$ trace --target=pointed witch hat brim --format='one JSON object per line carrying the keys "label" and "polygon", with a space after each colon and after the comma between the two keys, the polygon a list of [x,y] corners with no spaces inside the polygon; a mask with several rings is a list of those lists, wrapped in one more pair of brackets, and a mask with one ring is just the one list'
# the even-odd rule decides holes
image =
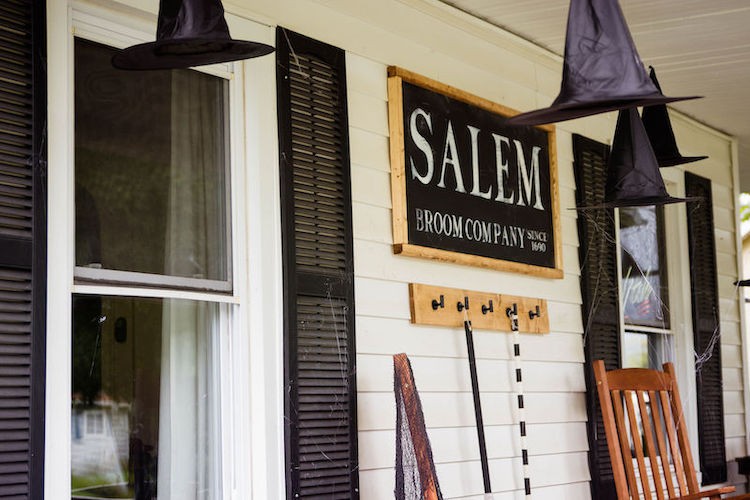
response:
{"label": "pointed witch hat brim", "polygon": [[636,108],[630,108],[619,112],[612,148],[607,165],[607,179],[603,204],[594,206],[578,207],[577,210],[603,209],[627,207],[661,205],[698,200],[693,198],[676,198],[668,194],[653,151]]}
{"label": "pointed witch hat brim", "polygon": [[697,98],[699,96],[681,97],[668,97],[661,94],[649,78],[638,54],[617,0],[571,0],[568,18],[561,89],[559,94],[550,107],[519,114],[508,119],[507,123],[513,125],[537,125],[578,118],[615,110]]}
{"label": "pointed witch hat brim", "polygon": [[137,70],[175,69],[227,62],[257,57],[273,52],[274,48],[263,43],[231,39],[224,15],[224,10],[220,0],[161,0],[157,28],[156,41],[130,46],[112,57],[112,65],[118,69]]}
{"label": "pointed witch hat brim", "polygon": [[[688,157],[682,156],[678,148],[666,105],[661,104],[644,107],[641,118],[657,159],[659,167],[669,167],[699,161],[708,158],[707,156],[692,156]],[[654,67],[650,67],[650,77],[656,87],[661,93],[661,88],[657,79]]]}

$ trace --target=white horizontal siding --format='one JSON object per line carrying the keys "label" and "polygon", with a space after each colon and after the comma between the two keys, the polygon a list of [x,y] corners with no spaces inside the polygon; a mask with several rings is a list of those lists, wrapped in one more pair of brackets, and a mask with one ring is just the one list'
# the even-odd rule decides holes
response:
{"label": "white horizontal siding", "polygon": [[[560,196],[562,233],[573,237],[563,238],[563,280],[549,280],[396,255],[392,251],[391,195],[387,132],[386,67],[350,53],[347,60],[351,140],[353,213],[355,240],[355,290],[357,318],[358,415],[360,434],[360,479],[363,498],[384,498],[392,495],[393,484],[395,404],[393,399],[392,354],[406,351],[410,356],[425,415],[442,489],[447,498],[468,497],[483,492],[464,330],[410,324],[407,284],[411,282],[466,288],[549,299],[550,335],[523,335],[525,404],[535,497],[559,498],[560,492],[569,492],[579,499],[588,496],[588,480],[585,396],[578,254],[576,232],[575,195],[571,152],[561,154],[567,164],[560,167]],[[494,490],[500,492],[522,488],[519,441],[513,387],[510,335],[477,330],[474,337],[488,451]],[[570,144],[570,134],[560,131],[560,144]],[[554,464],[555,474],[549,472],[550,464]]]}
{"label": "white horizontal siding", "polygon": [[[395,352],[418,352],[420,356],[439,357],[457,357],[465,355],[465,336],[463,330],[423,325],[413,325],[406,319],[359,316],[357,320],[357,350],[359,354],[372,354],[391,355]],[[559,332],[556,324],[549,335],[524,335],[524,360],[532,361],[583,362],[583,347],[580,333]],[[474,340],[478,356],[484,359],[510,360],[512,354],[509,336],[498,332],[475,330]]]}
{"label": "white horizontal siding", "polygon": [[[583,369],[583,347],[576,211],[570,210],[575,204],[575,183],[572,168],[571,132],[575,131],[609,143],[600,130],[611,125],[612,117],[601,117],[590,129],[564,124],[557,127],[564,280],[548,280],[397,255],[393,254],[386,97],[385,66],[349,53],[353,209],[355,236],[355,260],[360,416],[361,439],[375,448],[361,446],[362,478],[393,465],[393,447],[381,432],[392,430],[395,417],[392,399],[392,369],[390,355],[397,352],[410,353],[431,433],[436,462],[467,463],[477,459],[476,442],[463,330],[412,325],[409,320],[407,283],[413,282],[545,298],[549,301],[551,334],[547,336],[524,336],[524,371],[528,422],[543,418],[548,425],[585,421]],[[731,191],[731,171],[722,157],[715,160],[721,173],[712,177],[718,202],[715,209],[717,257],[722,312],[727,438],[733,442],[732,455],[744,453],[739,445],[745,436],[739,310],[735,295],[736,265],[734,203],[725,199]],[[492,448],[492,437],[513,436],[512,368],[507,335],[477,331],[475,335],[480,385],[488,437],[488,448]],[[552,443],[545,440],[533,441],[530,429],[530,452],[533,457],[586,451],[585,432],[573,435],[574,448],[553,450]],[[724,154],[729,151],[725,140],[697,132],[711,152]],[[464,496],[474,494],[470,489],[443,489],[447,496]],[[571,485],[581,484],[573,477],[568,478]],[[570,405],[579,404],[571,416]]]}
{"label": "white horizontal siding", "polygon": [[[519,110],[548,105],[558,91],[560,68],[541,57],[531,57],[523,51],[488,45],[470,33],[459,31],[396,1],[365,6],[334,0],[320,0],[316,5],[333,9],[336,18],[350,21],[341,33],[324,33],[317,21],[311,21],[306,32],[347,49],[356,294],[361,487],[363,498],[384,498],[393,494],[394,413],[391,354],[405,351],[411,357],[445,496],[470,498],[481,493],[481,472],[479,466],[463,330],[411,325],[407,291],[410,282],[544,298],[549,302],[551,334],[544,336],[523,336],[524,371],[530,448],[535,498],[588,498],[585,425],[586,417],[583,372],[583,346],[576,211],[572,143],[573,132],[610,144],[616,118],[614,113],[557,124],[559,191],[564,279],[549,280],[393,254],[387,112],[386,65],[397,65]],[[685,154],[709,154],[712,158],[688,168],[712,179],[715,202],[716,241],[722,328],[728,451],[730,458],[744,454],[744,393],[739,309],[734,284],[737,272],[730,141],[678,117],[674,127]],[[519,487],[520,471],[514,468],[520,454],[514,434],[512,372],[507,334],[476,331],[475,340],[494,484],[499,492]],[[537,473],[540,463],[570,464],[557,469],[549,485]],[[562,444],[549,437],[571,426]],[[689,327],[675,326],[674,331],[689,335]],[[405,25],[414,27],[407,33],[398,28]],[[293,22],[308,25],[294,15]],[[440,38],[427,35],[440,31]]]}
{"label": "white horizontal siding", "polygon": [[[428,427],[452,427],[473,426],[475,422],[472,393],[468,391],[462,392],[422,392],[417,381],[425,417]],[[550,393],[529,393],[525,399],[527,422],[537,423],[586,422],[586,416],[584,393]],[[363,391],[358,393],[358,423],[360,431],[393,429],[396,415],[393,390],[386,392],[367,392]],[[514,424],[513,416],[515,397],[512,393],[488,392],[481,396],[485,426]],[[530,450],[530,453],[539,453],[544,450]]]}
{"label": "white horizontal siding", "polygon": [[[420,392],[456,392],[471,391],[471,383],[465,353],[463,358],[439,358],[423,357],[417,354],[412,355],[412,365]],[[579,363],[538,361],[524,360],[524,388],[527,393],[540,392],[580,392],[585,390],[583,371]],[[515,376],[514,362],[509,360],[485,359],[478,342],[474,345],[478,356],[476,361],[480,390],[483,394],[512,392],[514,388]],[[357,355],[358,387],[359,392],[392,391],[392,357],[380,355]],[[501,342],[508,342],[508,336],[492,335]],[[444,337],[444,341],[451,342],[450,337]]]}
{"label": "white horizontal siding", "polygon": [[[589,480],[587,454],[583,452],[535,456],[530,461],[530,471],[534,498],[552,499],[569,498],[585,498],[590,495],[588,486],[585,482]],[[442,492],[446,498],[460,498],[476,496],[480,498],[483,492],[481,466],[478,459],[473,461],[464,461],[448,463],[436,462],[436,470]],[[516,498],[510,491],[523,489],[521,465],[520,458],[489,459],[490,477],[494,492],[508,492],[508,495],[495,494],[495,498]],[[392,497],[394,488],[394,476],[393,469],[376,469],[360,476],[360,484],[363,497],[382,499]]]}

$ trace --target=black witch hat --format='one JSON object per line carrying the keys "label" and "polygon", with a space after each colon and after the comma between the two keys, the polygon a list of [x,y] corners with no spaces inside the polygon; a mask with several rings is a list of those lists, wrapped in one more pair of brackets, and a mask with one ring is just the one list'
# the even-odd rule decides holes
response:
{"label": "black witch hat", "polygon": [[[644,107],[642,114],[642,121],[658,161],[659,167],[669,167],[693,162],[705,159],[708,156],[698,156],[684,157],[679,152],[666,105],[661,104]],[[657,79],[654,68],[650,67],[650,78],[661,93],[661,88]]]}
{"label": "black witch hat", "polygon": [[224,10],[220,0],[161,0],[157,24],[156,41],[132,46],[115,55],[112,59],[112,65],[119,69],[140,70],[185,68],[202,65],[226,62],[256,57],[271,53],[274,49],[270,46],[262,43],[231,39],[224,15]]}
{"label": "black witch hat", "polygon": [[689,201],[693,199],[675,198],[668,194],[652,149],[636,107],[619,111],[614,139],[607,166],[608,173],[603,204],[597,206],[579,207],[578,210],[605,208],[659,205]]}
{"label": "black witch hat", "polygon": [[624,108],[696,98],[692,97],[667,97],[660,93],[649,77],[638,54],[617,0],[571,0],[567,28],[562,82],[560,93],[550,107],[520,114],[508,119],[510,125],[536,125],[572,119]]}

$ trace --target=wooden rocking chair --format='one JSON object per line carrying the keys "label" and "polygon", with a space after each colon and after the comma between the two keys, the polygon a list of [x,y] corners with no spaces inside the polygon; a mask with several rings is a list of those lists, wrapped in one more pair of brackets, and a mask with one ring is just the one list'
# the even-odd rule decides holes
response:
{"label": "wooden rocking chair", "polygon": [[[719,500],[723,494],[736,491],[732,485],[700,492],[682,411],[682,407],[673,366],[670,362],[663,365],[664,371],[633,368],[606,371],[603,361],[597,360],[593,365],[618,500],[642,499]],[[731,496],[732,500],[750,500],[750,494]]]}

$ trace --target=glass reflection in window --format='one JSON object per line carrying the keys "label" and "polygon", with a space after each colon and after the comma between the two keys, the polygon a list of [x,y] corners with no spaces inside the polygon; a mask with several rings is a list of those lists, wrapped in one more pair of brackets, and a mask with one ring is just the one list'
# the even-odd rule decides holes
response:
{"label": "glass reflection in window", "polygon": [[215,361],[218,357],[218,322],[219,308],[218,304],[186,300],[131,298],[79,295],[73,300],[73,325],[71,459],[71,499],[120,499],[151,500],[158,499],[179,500],[203,498],[218,498],[219,459],[218,372]]}

